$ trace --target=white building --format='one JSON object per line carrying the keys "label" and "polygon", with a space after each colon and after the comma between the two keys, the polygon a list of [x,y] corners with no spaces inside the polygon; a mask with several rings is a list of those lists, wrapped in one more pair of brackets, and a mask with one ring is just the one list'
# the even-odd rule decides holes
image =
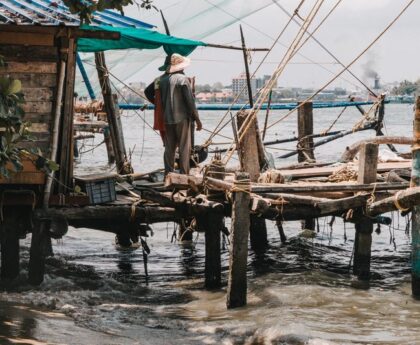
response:
{"label": "white building", "polygon": [[[239,99],[248,99],[248,92],[246,75],[245,73],[241,73],[238,77],[232,79],[232,88],[233,96],[236,97],[240,95]],[[255,78],[251,78],[251,90],[254,97],[257,91],[257,79]]]}

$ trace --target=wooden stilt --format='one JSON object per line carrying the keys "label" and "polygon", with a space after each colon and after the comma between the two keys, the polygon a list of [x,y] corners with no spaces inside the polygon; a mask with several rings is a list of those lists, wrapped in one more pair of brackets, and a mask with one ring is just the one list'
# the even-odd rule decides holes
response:
{"label": "wooden stilt", "polygon": [[[240,147],[238,151],[242,170],[248,172],[250,176],[250,180],[254,182],[258,181],[262,165],[260,155],[258,141],[261,141],[259,134],[258,127],[256,119],[254,119],[250,127],[245,134],[240,144]],[[267,230],[265,220],[255,215],[251,215],[251,220],[250,237],[252,249],[256,251],[262,251],[266,248],[268,243],[267,236]],[[249,115],[248,111],[242,111],[237,114],[238,129],[240,129]]]}
{"label": "wooden stilt", "polygon": [[280,237],[280,239],[282,243],[286,243],[287,239],[287,238],[284,232],[283,225],[281,220],[277,219],[276,221],[276,225],[278,229]]}
{"label": "wooden stilt", "polygon": [[[413,207],[412,216],[412,288],[413,298],[420,299],[420,206],[417,205]],[[411,187],[420,186],[420,97],[417,97],[416,103],[414,123],[414,140],[412,149],[413,159],[413,163],[411,181]]]}
{"label": "wooden stilt", "polygon": [[304,162],[310,160],[315,160],[314,150],[313,149],[314,143],[312,137],[307,137],[313,135],[313,106],[312,102],[307,102],[298,108],[298,147],[300,150],[298,156],[298,162]]}
{"label": "wooden stilt", "polygon": [[29,269],[28,276],[28,280],[30,284],[37,285],[41,284],[43,282],[45,270],[45,259],[50,249],[50,244],[51,240],[48,234],[48,225],[49,225],[47,221],[36,221],[32,233],[32,237],[30,251]]}
{"label": "wooden stilt", "polygon": [[[356,232],[355,237],[354,262],[353,267],[353,274],[357,275],[360,280],[368,281],[370,277],[371,246],[372,242],[373,220],[365,216],[365,210],[361,209],[357,209],[356,212],[362,218],[355,225]],[[359,166],[358,183],[361,184],[376,183],[378,152],[378,146],[375,144],[365,144],[360,151]]]}
{"label": "wooden stilt", "polygon": [[235,186],[238,190],[233,193],[232,222],[230,248],[229,271],[227,297],[227,308],[234,308],[246,305],[247,301],[247,268],[248,246],[248,237],[250,225],[249,208],[250,198],[250,194],[246,192],[249,187],[245,181],[249,178],[249,174],[237,172],[236,175],[236,181]]}
{"label": "wooden stilt", "polygon": [[[315,160],[314,150],[314,146],[313,137],[307,137],[313,134],[313,102],[307,102],[298,108],[298,151],[299,149],[298,158],[298,163]],[[308,218],[302,221],[302,229],[315,230],[315,219],[311,218]]]}
{"label": "wooden stilt", "polygon": [[221,232],[223,225],[223,212],[209,212],[204,215],[197,217],[198,225],[200,229],[205,231],[205,288],[210,290],[221,288]]}
{"label": "wooden stilt", "polygon": [[17,223],[19,215],[18,216],[14,210],[8,209],[4,214],[4,218],[1,224],[0,229],[1,259],[1,273],[0,275],[1,279],[12,279],[16,278],[19,274],[19,229]]}

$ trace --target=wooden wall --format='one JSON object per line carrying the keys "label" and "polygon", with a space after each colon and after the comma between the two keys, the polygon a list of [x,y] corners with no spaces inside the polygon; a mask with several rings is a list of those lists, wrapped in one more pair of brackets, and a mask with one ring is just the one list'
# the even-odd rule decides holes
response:
{"label": "wooden wall", "polygon": [[75,57],[76,45],[73,33],[74,28],[64,27],[20,26],[0,25],[0,55],[3,55],[8,64],[7,68],[0,68],[0,74],[8,74],[12,77],[21,80],[26,103],[23,107],[25,111],[24,120],[31,122],[30,130],[35,140],[24,144],[28,148],[40,148],[46,158],[50,158],[52,139],[52,133],[57,99],[56,99],[59,69],[61,58],[67,62],[63,94],[62,111],[62,119],[60,127],[57,162],[60,166],[60,171],[55,175],[60,183],[55,188],[55,192],[68,193],[72,185],[73,170],[73,100],[75,69]]}
{"label": "wooden wall", "polygon": [[13,78],[21,80],[25,99],[25,103],[23,107],[25,114],[24,120],[32,123],[30,130],[37,141],[28,143],[23,146],[30,147],[39,147],[42,151],[44,155],[49,155],[51,137],[50,132],[53,122],[53,112],[55,105],[55,97],[56,91],[58,62],[59,56],[57,47],[51,46],[28,46],[20,45],[0,44],[0,55],[3,55],[8,65],[6,68],[0,68],[0,74],[8,74]]}

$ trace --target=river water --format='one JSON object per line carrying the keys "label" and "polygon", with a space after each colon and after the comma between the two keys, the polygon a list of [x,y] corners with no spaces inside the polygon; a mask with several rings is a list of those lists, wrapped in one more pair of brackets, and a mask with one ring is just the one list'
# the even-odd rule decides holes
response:
{"label": "river water", "polygon": [[[273,223],[268,222],[270,247],[264,255],[257,255],[250,250],[248,266],[249,286],[248,307],[226,311],[225,302],[228,256],[225,245],[222,258],[224,287],[221,291],[208,292],[203,289],[204,239],[202,235],[195,237],[193,245],[171,243],[174,224],[153,225],[154,236],[147,240],[151,250],[148,267],[150,279],[145,278],[141,251],[120,252],[115,249],[113,235],[89,229],[71,229],[64,239],[54,243],[55,256],[48,260],[46,280],[38,289],[23,284],[0,292],[0,344],[125,344],[150,344],[155,345],[178,344],[294,344],[420,344],[420,303],[413,300],[410,294],[410,240],[406,219],[392,213],[393,223],[391,227],[383,226],[373,234],[372,281],[370,290],[362,290],[351,287],[354,281],[349,271],[354,241],[354,227],[338,221],[330,228],[329,219],[320,219],[316,238],[307,238],[300,235],[301,226],[297,221],[284,224],[288,243],[282,245]],[[128,147],[134,148],[132,159],[136,171],[145,172],[162,167],[162,149],[159,137],[143,124],[141,116],[151,121],[152,114],[127,112],[122,120]],[[385,132],[395,135],[412,135],[412,105],[387,105]],[[327,161],[338,158],[348,144],[373,135],[373,131],[356,134],[323,146],[316,151],[317,160]],[[94,151],[83,153],[76,167],[79,173],[109,170],[103,145]],[[292,115],[267,133],[267,140],[292,136],[296,128],[296,116]],[[315,133],[327,128],[339,113],[339,108],[314,111]],[[353,109],[347,109],[337,123],[335,129],[350,128],[361,116]],[[204,111],[201,115],[205,129],[213,129],[223,113]],[[22,282],[27,270],[30,236],[22,242]],[[98,135],[94,140],[86,140],[79,150],[88,151],[103,140]],[[275,157],[294,147],[290,144],[278,150],[270,149]],[[202,143],[210,133],[203,131],[197,134],[196,143]],[[296,156],[286,160],[275,160],[278,166],[295,162]],[[269,117],[277,120],[285,111],[275,111]],[[231,129],[228,125],[222,134],[231,137]],[[229,139],[216,138],[220,146]]]}

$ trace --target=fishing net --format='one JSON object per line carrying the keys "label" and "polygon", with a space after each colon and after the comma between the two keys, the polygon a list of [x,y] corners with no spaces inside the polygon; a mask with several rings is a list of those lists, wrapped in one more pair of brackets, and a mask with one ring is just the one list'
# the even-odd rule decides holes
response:
{"label": "fishing net", "polygon": [[[154,0],[155,6],[163,11],[172,35],[197,40],[203,40],[212,34],[217,32],[262,9],[273,4],[272,0],[245,1],[241,0]],[[165,54],[163,49],[147,50],[128,49],[119,51],[109,51],[105,52],[107,66],[111,73],[121,81],[127,81],[142,80],[141,72],[157,60],[162,62]],[[154,10],[138,10],[136,6],[130,6],[125,12],[127,16],[135,17],[151,24],[157,25],[160,32],[164,32],[162,21],[160,13]],[[99,94],[100,88],[95,68],[93,53],[80,53],[81,58],[84,63],[90,81],[96,93]],[[81,96],[87,96],[87,91],[79,71],[77,71],[76,92]],[[122,83],[114,78],[113,81],[116,87],[121,87]],[[210,42],[214,43],[230,43],[228,42]]]}

